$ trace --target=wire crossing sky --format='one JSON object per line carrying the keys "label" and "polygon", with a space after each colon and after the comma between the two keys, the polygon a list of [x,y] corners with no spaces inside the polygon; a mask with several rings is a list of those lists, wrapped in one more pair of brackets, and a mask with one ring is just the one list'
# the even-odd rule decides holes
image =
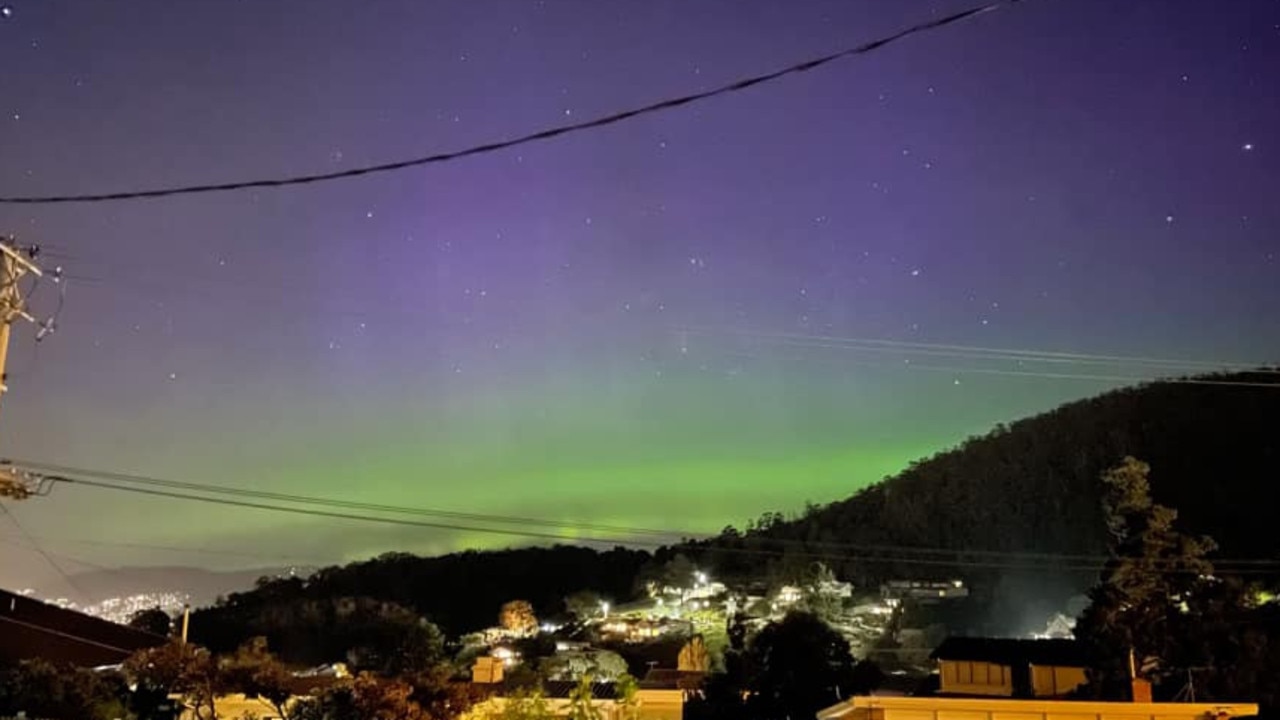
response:
{"label": "wire crossing sky", "polygon": [[[16,335],[0,422],[0,454],[70,466],[362,503],[540,520],[550,536],[609,526],[711,533],[764,512],[834,500],[989,427],[1139,379],[1280,360],[1280,152],[1280,105],[1271,75],[1280,64],[1280,6],[1266,0],[1214,3],[1196,0],[1029,2],[746,91],[427,169],[289,189],[171,197],[164,202],[0,206],[0,232],[40,246],[69,279],[56,333],[36,345],[30,333]],[[375,14],[329,0],[264,3],[14,3],[1,29],[0,194],[24,198],[183,186],[194,181],[327,174],[589,121],[651,100],[703,92],[969,9],[971,2],[839,0],[585,3],[496,0],[452,5],[386,0]],[[430,552],[508,544],[512,538],[197,503],[84,486],[8,506],[29,536],[0,521],[0,585],[20,587],[57,579],[30,539],[52,556],[90,563],[245,567],[288,556],[335,562],[392,550]]]}
{"label": "wire crossing sky", "polygon": [[308,175],[202,184],[144,190],[75,195],[0,197],[0,204],[58,204],[115,201],[176,196],[250,189],[299,186],[402,170],[506,150],[535,142],[557,138],[572,133],[601,128],[659,112],[675,109],[723,95],[739,92],[795,74],[812,70],[835,61],[877,50],[909,36],[945,27],[1011,4],[1019,0],[1004,0],[964,10],[940,18],[918,23],[895,33],[850,48],[811,59],[763,74],[747,77],[712,89],[662,100],[638,107],[528,133],[509,139],[490,142],[463,149],[373,165]]}

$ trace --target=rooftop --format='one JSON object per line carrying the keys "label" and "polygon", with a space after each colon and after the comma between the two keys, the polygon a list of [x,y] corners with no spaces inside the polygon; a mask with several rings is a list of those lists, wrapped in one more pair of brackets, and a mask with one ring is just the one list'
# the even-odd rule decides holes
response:
{"label": "rooftop", "polygon": [[950,637],[935,649],[930,657],[936,660],[965,660],[985,662],[1008,666],[1021,665],[1033,665],[1071,667],[1086,667],[1088,663],[1087,654],[1082,644],[1073,639],[1034,639]]}
{"label": "rooftop", "polygon": [[62,608],[11,592],[0,590],[0,660],[14,661],[34,658],[86,667],[106,666],[119,664],[135,651],[164,644],[168,639],[79,612]]}

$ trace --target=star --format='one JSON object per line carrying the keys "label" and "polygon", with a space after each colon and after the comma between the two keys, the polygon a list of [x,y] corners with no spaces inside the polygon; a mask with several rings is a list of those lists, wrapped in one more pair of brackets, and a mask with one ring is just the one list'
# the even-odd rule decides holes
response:
{"label": "star", "polygon": [[1242,145],[1241,149],[1246,152],[1254,150],[1254,144],[1246,142]]}
{"label": "star", "polygon": [[1170,224],[1174,222],[1174,218],[1175,219],[1173,215],[1167,215],[1165,218],[1165,222]]}
{"label": "star", "polygon": [[0,5],[0,18],[7,19],[13,16],[13,10],[12,6],[8,5]]}

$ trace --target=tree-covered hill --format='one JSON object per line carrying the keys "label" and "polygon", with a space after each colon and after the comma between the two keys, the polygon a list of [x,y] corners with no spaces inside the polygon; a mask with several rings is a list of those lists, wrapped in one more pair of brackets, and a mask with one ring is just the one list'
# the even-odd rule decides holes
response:
{"label": "tree-covered hill", "polygon": [[254,635],[272,635],[272,618],[286,617],[308,601],[328,601],[338,598],[367,598],[407,608],[432,621],[451,636],[496,624],[500,605],[516,597],[530,601],[537,612],[547,614],[563,611],[563,598],[586,587],[606,596],[624,600],[632,595],[636,575],[650,557],[646,552],[618,548],[601,552],[584,547],[559,546],[491,551],[469,551],[437,557],[422,557],[396,552],[363,562],[325,568],[308,578],[262,579],[254,590],[233,594],[211,607],[193,613],[190,630],[197,640],[231,647]]}
{"label": "tree-covered hill", "polygon": [[[760,550],[786,552],[798,563],[820,555],[844,577],[871,584],[887,577],[1010,576],[1008,565],[1037,566],[1035,574],[1081,575],[1082,588],[1096,577],[1092,560],[1034,559],[1029,553],[1099,557],[1106,552],[1106,535],[1100,506],[1101,474],[1127,456],[1140,457],[1151,465],[1154,500],[1179,510],[1181,528],[1215,537],[1221,558],[1280,558],[1280,541],[1275,512],[1267,498],[1280,475],[1280,376],[1266,371],[1200,378],[1235,383],[1277,383],[1273,388],[1237,384],[1155,383],[1114,391],[1004,426],[913,464],[901,473],[841,501],[810,509],[801,517],[767,516],[743,533],[730,529],[712,542],[688,548],[732,575],[759,573]],[[882,547],[945,548],[970,554],[912,552]],[[706,554],[707,547],[739,550]]]}
{"label": "tree-covered hill", "polygon": [[[1280,471],[1280,376],[1265,371],[1201,378],[1236,384],[1154,383],[1115,391],[1015,422],[913,464],[903,472],[831,505],[812,507],[797,519],[771,513],[742,531],[730,528],[715,539],[665,548],[653,554],[621,548],[603,552],[573,547],[459,553],[431,559],[393,553],[370,561],[323,569],[311,578],[263,581],[256,590],[234,595],[194,615],[191,630],[243,635],[292,604],[338,598],[368,598],[401,606],[432,620],[451,636],[491,625],[502,602],[523,597],[542,614],[558,612],[566,595],[588,588],[619,601],[634,594],[638,580],[658,577],[680,552],[724,580],[740,585],[792,579],[821,561],[842,578],[866,588],[891,578],[967,579],[975,592],[972,604],[986,618],[1021,613],[1040,619],[1095,582],[1108,545],[1101,508],[1101,475],[1129,455],[1150,463],[1154,500],[1180,512],[1179,527],[1217,539],[1220,570],[1231,571],[1231,559],[1280,557],[1280,538],[1268,494]],[[1241,383],[1278,383],[1274,388]]]}

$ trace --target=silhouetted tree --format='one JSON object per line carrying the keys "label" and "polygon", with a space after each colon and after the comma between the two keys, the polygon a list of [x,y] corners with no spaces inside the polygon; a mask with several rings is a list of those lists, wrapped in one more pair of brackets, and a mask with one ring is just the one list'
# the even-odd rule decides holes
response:
{"label": "silhouetted tree", "polygon": [[607,650],[596,649],[574,652],[558,652],[542,659],[537,665],[538,672],[544,678],[550,680],[578,680],[585,676],[593,677],[603,681],[612,681],[627,673],[628,667],[626,660],[617,653]]}
{"label": "silhouetted tree", "polygon": [[259,637],[251,640],[230,656],[220,660],[218,669],[220,674],[219,686],[228,690],[242,693],[249,697],[258,697],[270,704],[279,716],[288,720],[290,713],[289,701],[293,696],[294,683],[290,672],[277,658],[268,651],[266,639]]}
{"label": "silhouetted tree", "polygon": [[217,720],[216,699],[223,688],[216,663],[207,650],[175,640],[161,646],[142,650],[129,657],[123,665],[124,672],[145,696],[163,698],[171,694],[181,694],[192,709],[197,720]]}
{"label": "silhouetted tree", "polygon": [[1095,658],[1090,678],[1093,691],[1105,695],[1123,695],[1128,676],[1129,652],[1135,654],[1138,673],[1156,681],[1170,674],[1185,675],[1185,653],[1179,651],[1179,644],[1196,632],[1189,609],[1198,596],[1217,584],[1212,563],[1205,558],[1215,547],[1210,538],[1187,536],[1174,528],[1177,512],[1151,501],[1148,465],[1130,457],[1103,475],[1105,520],[1111,537],[1111,559],[1103,570],[1101,581],[1089,594],[1092,602],[1076,625],[1075,634],[1089,645]]}
{"label": "silhouetted tree", "polygon": [[452,670],[449,666],[441,664],[428,670],[404,678],[413,688],[410,699],[420,707],[428,718],[435,720],[452,720],[464,714],[483,698],[484,694],[478,686],[468,682],[454,682],[452,678]]}
{"label": "silhouetted tree", "polygon": [[301,700],[293,709],[292,720],[444,720],[444,717],[432,718],[423,707],[412,699],[414,688],[410,683],[400,680],[383,680],[367,673],[362,673],[353,680],[333,686],[312,697]]}
{"label": "silhouetted tree", "polygon": [[521,688],[510,694],[505,701],[500,712],[498,712],[495,720],[552,720],[557,716],[552,712],[540,688]]}
{"label": "silhouetted tree", "polygon": [[839,698],[856,692],[853,672],[854,662],[847,643],[841,635],[816,616],[808,613],[790,612],[781,620],[765,627],[752,639],[747,652],[750,696],[747,706],[751,716],[759,718],[811,718],[817,710],[834,704]]}
{"label": "silhouetted tree", "polygon": [[564,601],[566,611],[571,614],[579,621],[585,621],[601,614],[603,600],[599,594],[591,590],[580,590],[566,597]]}
{"label": "silhouetted tree", "polygon": [[89,720],[113,720],[126,716],[128,692],[122,677],[113,673],[100,673],[82,669],[58,666],[41,660],[25,660],[0,670],[0,716],[11,717],[24,712],[27,717],[70,718]]}
{"label": "silhouetted tree", "polygon": [[511,632],[522,633],[532,633],[538,629],[538,621],[531,604],[524,600],[510,600],[501,607],[499,615],[499,624],[502,628]]}
{"label": "silhouetted tree", "polygon": [[568,720],[604,720],[604,715],[601,708],[593,702],[594,698],[593,689],[593,678],[589,675],[583,675],[576,686],[570,692],[568,698],[568,711],[567,716]]}
{"label": "silhouetted tree", "polygon": [[681,649],[677,657],[677,668],[682,671],[707,673],[710,669],[710,655],[706,646],[703,636],[696,633]]}
{"label": "silhouetted tree", "polygon": [[127,624],[132,628],[157,635],[168,636],[172,628],[172,617],[158,606],[147,609],[139,610],[130,616]]}

